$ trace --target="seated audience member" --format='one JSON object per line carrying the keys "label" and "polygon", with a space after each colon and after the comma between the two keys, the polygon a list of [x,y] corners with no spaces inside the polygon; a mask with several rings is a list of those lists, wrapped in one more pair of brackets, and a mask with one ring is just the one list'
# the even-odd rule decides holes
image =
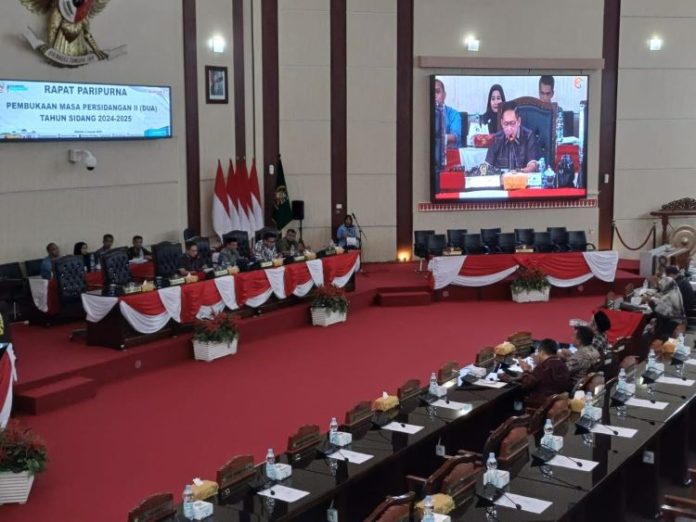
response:
{"label": "seated audience member", "polygon": [[41,277],[44,279],[50,279],[53,277],[52,262],[56,259],[60,257],[60,250],[58,246],[54,243],[50,243],[46,246],[46,250],[49,255],[43,259],[41,263]]}
{"label": "seated audience member", "polygon": [[218,259],[218,263],[221,267],[226,268],[232,266],[237,266],[238,261],[242,259],[242,257],[238,250],[238,239],[235,237],[228,237],[225,241],[225,245],[220,251]]}
{"label": "seated audience member", "polygon": [[276,235],[272,232],[264,232],[262,239],[256,242],[254,249],[254,255],[257,261],[262,262],[266,262],[271,261],[279,256],[276,247]]}
{"label": "seated audience member", "polygon": [[600,360],[600,354],[593,345],[594,333],[591,328],[584,326],[575,327],[575,343],[578,350],[574,353],[567,349],[559,350],[559,357],[564,360],[569,370],[572,387],[581,379],[587,375]]}
{"label": "seated audience member", "polygon": [[489,134],[496,134],[498,131],[498,115],[501,105],[506,101],[502,85],[495,84],[491,86],[489,91],[486,111],[480,116],[480,123],[488,126],[488,130]]}
{"label": "seated audience member", "polygon": [[434,83],[435,95],[435,101],[436,109],[444,113],[443,125],[447,148],[458,148],[462,146],[462,125],[461,114],[456,109],[445,104],[446,96],[445,86],[441,80],[436,79]]}
{"label": "seated audience member", "polygon": [[182,255],[179,268],[179,273],[182,275],[194,274],[203,270],[204,268],[204,263],[202,258],[198,254],[198,247],[196,241],[185,241],[186,252]]}
{"label": "seated audience member", "polygon": [[132,246],[128,248],[128,252],[127,250],[129,260],[134,259],[143,259],[150,260],[152,259],[152,255],[150,251],[143,247],[143,237],[139,235],[135,235],[132,239]]}
{"label": "seated audience member", "polygon": [[285,235],[277,244],[277,250],[284,256],[291,256],[296,254],[300,252],[300,248],[299,243],[296,237],[296,231],[293,229],[288,229]]}
{"label": "seated audience member", "polygon": [[359,235],[359,231],[357,227],[353,224],[353,220],[350,215],[346,215],[344,220],[344,224],[338,227],[337,232],[337,238],[338,246],[345,248],[347,248],[347,238],[353,238],[357,239]]}
{"label": "seated audience member", "polygon": [[523,127],[516,102],[505,102],[501,108],[502,113],[501,122],[502,129],[495,134],[491,145],[488,150],[485,162],[494,167],[511,171],[534,172],[538,169],[537,160],[540,156],[537,140],[532,130]]}
{"label": "seated audience member", "polygon": [[665,269],[666,275],[674,279],[681,294],[683,307],[684,309],[685,315],[689,315],[688,312],[693,310],[696,305],[696,295],[687,277],[676,266],[670,265]]}
{"label": "seated audience member", "polygon": [[662,276],[657,283],[657,288],[659,293],[653,296],[644,296],[644,299],[654,311],[658,319],[658,324],[669,319],[681,320],[684,316],[684,309],[682,295],[675,280],[670,277]]}
{"label": "seated audience member", "polygon": [[114,236],[111,234],[103,234],[103,244],[99,249],[94,252],[95,258],[98,260],[101,255],[109,250],[113,247],[114,240]]}
{"label": "seated audience member", "polygon": [[591,345],[599,352],[600,356],[606,356],[609,352],[609,344],[607,334],[611,327],[611,322],[606,313],[600,310],[594,314],[591,326],[594,333],[594,337]]}
{"label": "seated audience member", "polygon": [[518,382],[526,392],[528,403],[534,405],[541,404],[547,397],[568,391],[571,387],[571,382],[568,367],[558,356],[558,344],[552,339],[547,338],[541,341],[535,360],[536,365],[533,370],[528,364],[521,362],[520,364],[524,371]]}
{"label": "seated audience member", "polygon": [[86,269],[90,269],[90,258],[88,250],[88,246],[86,242],[77,242],[74,246],[73,251],[73,255],[83,256],[83,262]]}

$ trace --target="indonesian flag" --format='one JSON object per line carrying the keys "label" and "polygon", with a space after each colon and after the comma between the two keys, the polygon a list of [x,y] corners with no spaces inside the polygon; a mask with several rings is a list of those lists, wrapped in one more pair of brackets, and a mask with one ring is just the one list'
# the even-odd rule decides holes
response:
{"label": "indonesian flag", "polygon": [[253,237],[256,230],[255,223],[255,217],[253,211],[251,185],[246,165],[245,159],[242,159],[241,164],[241,180],[242,187],[240,195],[240,198],[243,204],[246,214],[248,222],[249,237]]}
{"label": "indonesian flag", "polygon": [[12,344],[8,344],[4,351],[0,346],[0,428],[5,428],[9,420],[12,407],[13,397],[13,383],[17,381],[17,376],[15,364],[15,356],[13,351]]}
{"label": "indonesian flag", "polygon": [[240,230],[249,231],[249,238],[253,241],[253,233],[249,218],[247,207],[248,178],[246,174],[246,169],[242,160],[238,160],[235,180],[235,190],[237,209],[240,219]]}
{"label": "indonesian flag", "polygon": [[264,225],[264,218],[263,209],[261,204],[261,200],[259,184],[255,160],[255,157],[252,162],[252,166],[250,176],[250,185],[252,200],[252,211],[254,218],[254,223],[255,231],[262,229]]}
{"label": "indonesian flag", "polygon": [[229,161],[227,183],[227,192],[231,230],[241,230],[241,223],[235,200],[235,193],[234,189],[235,183],[235,173],[232,160],[230,159]]}
{"label": "indonesian flag", "polygon": [[218,164],[216,176],[212,208],[212,218],[213,228],[215,232],[221,239],[224,234],[232,230],[230,219],[228,198],[225,183],[223,172],[220,160],[218,160]]}

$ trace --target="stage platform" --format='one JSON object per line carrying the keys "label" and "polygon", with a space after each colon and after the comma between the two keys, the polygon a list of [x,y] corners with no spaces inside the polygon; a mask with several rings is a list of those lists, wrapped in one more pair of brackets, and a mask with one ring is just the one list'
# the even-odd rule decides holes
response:
{"label": "stage platform", "polygon": [[[97,394],[100,386],[153,371],[192,359],[191,334],[158,340],[121,351],[97,346],[88,346],[80,336],[71,337],[72,332],[85,328],[83,321],[50,327],[16,324],[12,326],[19,380],[15,388],[17,412],[37,414],[93,397]],[[362,271],[356,275],[356,290],[348,295],[352,312],[375,306],[425,306],[436,300],[510,300],[509,280],[483,288],[451,287],[434,293],[428,288],[427,272],[417,272],[418,262],[409,263],[379,263],[365,264]],[[240,320],[240,336],[246,341],[255,341],[307,326],[310,320],[309,306],[303,303]],[[593,280],[577,287],[566,289],[552,288],[551,298],[596,295],[602,295],[611,290],[621,290],[629,283],[641,283],[636,273],[618,270],[614,284]]]}

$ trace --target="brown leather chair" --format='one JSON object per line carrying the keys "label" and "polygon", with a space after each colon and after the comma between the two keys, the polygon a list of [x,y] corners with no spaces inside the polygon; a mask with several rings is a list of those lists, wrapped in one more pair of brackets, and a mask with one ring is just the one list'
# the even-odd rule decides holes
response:
{"label": "brown leather chair", "polygon": [[493,347],[485,347],[476,354],[475,365],[481,367],[485,368],[490,371],[494,368],[496,355]]}
{"label": "brown leather chair", "polygon": [[590,372],[578,381],[571,392],[571,396],[574,396],[575,391],[592,392],[593,397],[601,393],[604,388],[605,380],[603,372]]}
{"label": "brown leather chair", "polygon": [[439,386],[454,379],[458,376],[459,364],[457,361],[449,361],[440,368],[437,373],[437,379]]}
{"label": "brown leather chair", "polygon": [[[496,456],[499,468],[508,471],[513,475],[517,474],[529,459],[529,442],[528,435],[530,419],[529,415],[509,417],[497,428],[491,432],[484,445],[482,454],[472,453],[480,458],[479,463],[481,467],[492,451]],[[471,454],[471,452],[463,451],[459,454]]]}
{"label": "brown leather chair", "polygon": [[520,357],[526,357],[530,355],[533,351],[533,338],[531,332],[527,331],[520,331],[516,332],[509,336],[507,340],[515,346],[516,350],[516,355]]}
{"label": "brown leather chair", "polygon": [[128,522],[157,522],[162,521],[174,516],[177,512],[172,493],[157,493],[145,499],[137,506],[129,511],[128,518]]}
{"label": "brown leather chair", "polygon": [[[691,487],[688,497],[680,497],[669,495],[664,495],[664,505],[661,506],[662,516],[662,520],[669,521],[676,521],[678,517],[681,520],[692,520],[696,521],[696,487]],[[692,483],[696,483],[696,469],[688,469]]]}
{"label": "brown leather chair", "polygon": [[389,496],[372,511],[363,522],[407,522],[411,520],[413,515],[413,509],[415,497],[415,492],[410,492],[400,496]]}
{"label": "brown leather chair", "polygon": [[550,395],[539,408],[533,409],[528,409],[527,412],[530,416],[529,429],[529,434],[536,434],[542,431],[547,418],[551,419],[555,428],[569,418],[570,414],[569,405],[569,398],[568,393]]}
{"label": "brown leather chair", "polygon": [[297,432],[288,437],[288,443],[286,453],[288,457],[288,462],[295,467],[304,467],[313,461],[316,454],[316,450],[322,441],[319,425],[308,424],[300,427]]}
{"label": "brown leather chair", "polygon": [[447,457],[442,465],[427,478],[409,475],[406,478],[410,490],[419,491],[421,497],[438,493],[449,495],[454,500],[455,506],[460,506],[474,497],[476,484],[483,470],[481,464],[477,462],[477,455],[470,453],[462,453],[455,456]]}

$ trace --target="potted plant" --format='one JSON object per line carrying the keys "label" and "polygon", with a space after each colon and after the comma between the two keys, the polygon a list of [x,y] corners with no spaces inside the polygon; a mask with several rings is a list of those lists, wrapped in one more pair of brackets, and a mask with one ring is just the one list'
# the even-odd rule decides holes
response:
{"label": "potted plant", "polygon": [[549,301],[550,284],[546,278],[546,275],[540,270],[536,268],[531,269],[523,267],[518,270],[516,279],[511,284],[512,300],[519,303]]}
{"label": "potted plant", "polygon": [[311,306],[312,321],[313,325],[322,326],[328,326],[340,322],[345,322],[347,317],[348,301],[343,290],[332,285],[319,287],[316,291]]}
{"label": "potted plant", "polygon": [[5,428],[0,428],[0,504],[13,503],[23,504],[27,501],[34,479],[35,474],[44,470],[47,460],[47,450],[43,441],[28,428],[22,427],[18,422],[11,420]]}
{"label": "potted plant", "polygon": [[211,319],[197,321],[193,338],[194,356],[196,360],[210,361],[227,355],[231,355],[237,352],[239,333],[235,320],[232,314],[228,312],[222,312],[214,315]]}

